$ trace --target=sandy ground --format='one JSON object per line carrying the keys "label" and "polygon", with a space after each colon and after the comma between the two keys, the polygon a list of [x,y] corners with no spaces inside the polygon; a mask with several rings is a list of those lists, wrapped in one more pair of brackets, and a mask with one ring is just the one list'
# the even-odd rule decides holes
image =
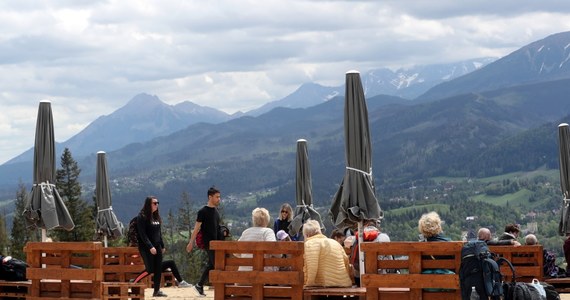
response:
{"label": "sandy ground", "polygon": [[[186,300],[195,299],[214,299],[214,293],[213,289],[209,289],[206,286],[204,291],[207,297],[198,297],[198,294],[194,292],[193,288],[183,288],[171,287],[167,287],[162,289],[163,293],[167,294],[168,297],[152,297],[153,289],[149,288],[145,289],[145,299],[188,299]],[[570,296],[568,299],[570,300]]]}
{"label": "sandy ground", "polygon": [[[169,287],[161,289],[169,297],[158,297],[154,298],[152,297],[153,289],[145,289],[145,299],[189,299],[187,300],[194,299],[213,299],[214,295],[213,289],[209,290],[205,288],[206,297],[197,297],[197,294],[194,293],[192,288],[184,288]],[[570,294],[561,294],[561,300],[570,300]]]}

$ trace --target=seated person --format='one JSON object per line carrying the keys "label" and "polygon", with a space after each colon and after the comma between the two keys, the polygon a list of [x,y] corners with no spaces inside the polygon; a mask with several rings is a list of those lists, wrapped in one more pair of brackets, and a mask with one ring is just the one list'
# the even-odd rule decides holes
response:
{"label": "seated person", "polygon": [[[565,275],[565,271],[560,270],[560,269],[556,264],[556,254],[553,252],[543,248],[543,272],[544,276],[549,277],[557,277],[560,275]],[[537,237],[533,234],[529,234],[525,236],[525,245],[539,245]]]}
{"label": "seated person", "polygon": [[323,235],[321,231],[320,224],[315,220],[309,220],[303,225],[304,246],[305,250],[304,259],[304,286],[310,286],[333,287],[351,287],[352,283],[348,258],[343,248],[338,242]]}
{"label": "seated person", "polygon": [[426,241],[430,242],[435,241],[450,241],[450,239],[444,236],[443,233],[440,216],[434,211],[427,213],[422,215],[418,222],[418,229],[420,233]]}
{"label": "seated person", "polygon": [[[178,283],[178,287],[183,288],[191,287],[192,285],[183,280],[177,267],[176,263],[172,260],[163,260],[161,266],[162,272],[166,272],[171,271],[173,275]],[[133,280],[131,280],[135,283],[137,283],[149,275],[148,271],[145,269]]]}
{"label": "seated person", "polygon": [[491,231],[487,228],[483,227],[478,230],[478,240],[485,241],[487,245],[504,245],[509,246],[511,245],[516,247],[521,245],[519,242],[514,239],[500,240],[492,240]]}
{"label": "seated person", "polygon": [[[276,241],[276,236],[273,230],[267,227],[270,221],[270,216],[268,210],[264,208],[255,208],[252,212],[252,222],[253,226],[244,230],[241,236],[237,241]],[[241,271],[251,271],[253,267],[251,266],[240,266],[238,270]],[[264,270],[267,271],[275,271],[278,269],[274,267],[265,267]],[[242,254],[241,257],[245,257],[250,258],[254,256],[251,254]]]}
{"label": "seated person", "polygon": [[342,230],[336,229],[334,229],[331,234],[330,238],[331,238],[340,243],[338,244],[344,245],[344,241],[346,237]]}
{"label": "seated person", "polygon": [[501,237],[499,237],[499,240],[517,240],[518,237],[520,232],[520,226],[517,224],[507,224],[505,227],[505,231]]}

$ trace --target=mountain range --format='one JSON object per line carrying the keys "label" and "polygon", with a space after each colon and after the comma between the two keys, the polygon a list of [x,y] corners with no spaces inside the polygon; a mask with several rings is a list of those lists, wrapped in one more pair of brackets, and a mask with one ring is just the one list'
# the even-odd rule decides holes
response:
{"label": "mountain range", "polygon": [[[570,53],[570,32],[553,35],[523,47],[507,56],[479,68],[464,75],[424,89],[425,93],[412,98],[395,95],[373,95],[372,82],[385,82],[367,73],[362,75],[366,88],[373,153],[373,168],[378,188],[382,189],[433,176],[490,176],[518,170],[530,170],[542,167],[557,168],[556,125],[570,117],[570,103],[566,99],[570,91],[570,71],[565,65]],[[113,182],[114,207],[121,218],[137,207],[146,194],[159,194],[164,199],[169,199],[162,208],[174,207],[182,191],[188,191],[193,198],[201,199],[207,187],[213,184],[220,187],[226,195],[243,195],[264,190],[265,197],[258,201],[267,206],[294,200],[295,143],[298,138],[308,139],[315,205],[325,205],[336,191],[344,170],[343,91],[323,88],[314,84],[305,84],[289,97],[291,108],[284,102],[265,112],[261,110],[239,117],[220,114],[218,123],[193,122],[178,129],[162,123],[155,109],[146,109],[156,120],[156,136],[151,139],[134,141],[108,153],[109,172]],[[82,169],[82,181],[89,192],[93,187],[97,148],[86,154],[69,146]],[[0,165],[0,181],[12,198],[16,188],[10,189],[26,165],[24,158]],[[67,142],[89,141],[86,136],[105,129],[105,121],[125,120],[114,116],[118,111],[109,116],[99,118],[98,128],[90,126]],[[151,102],[162,107],[154,96],[138,95],[136,108],[151,107]],[[446,72],[434,72],[441,79]],[[102,140],[110,132],[101,131]],[[159,130],[172,131],[162,135]],[[142,134],[146,130],[135,126]]]}

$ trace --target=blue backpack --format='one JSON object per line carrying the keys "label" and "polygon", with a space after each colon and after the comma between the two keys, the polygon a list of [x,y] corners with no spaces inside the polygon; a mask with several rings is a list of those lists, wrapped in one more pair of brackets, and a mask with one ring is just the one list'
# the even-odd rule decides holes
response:
{"label": "blue backpack", "polygon": [[487,299],[487,296],[494,300],[499,299],[503,295],[502,276],[499,266],[495,260],[493,255],[485,242],[480,240],[467,242],[463,247],[461,253],[461,264],[459,273],[462,299],[466,300],[470,299],[470,294],[474,286],[481,299]]}

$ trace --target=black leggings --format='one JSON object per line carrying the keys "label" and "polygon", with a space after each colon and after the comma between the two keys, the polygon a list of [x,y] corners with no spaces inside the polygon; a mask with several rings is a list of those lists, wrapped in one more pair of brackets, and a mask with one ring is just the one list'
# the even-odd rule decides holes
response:
{"label": "black leggings", "polygon": [[151,254],[149,249],[146,247],[139,247],[139,251],[143,260],[145,267],[146,271],[154,274],[153,280],[154,282],[154,292],[158,292],[161,286],[162,260],[163,259],[162,252],[162,248],[158,247],[155,247],[157,254],[155,255]]}

